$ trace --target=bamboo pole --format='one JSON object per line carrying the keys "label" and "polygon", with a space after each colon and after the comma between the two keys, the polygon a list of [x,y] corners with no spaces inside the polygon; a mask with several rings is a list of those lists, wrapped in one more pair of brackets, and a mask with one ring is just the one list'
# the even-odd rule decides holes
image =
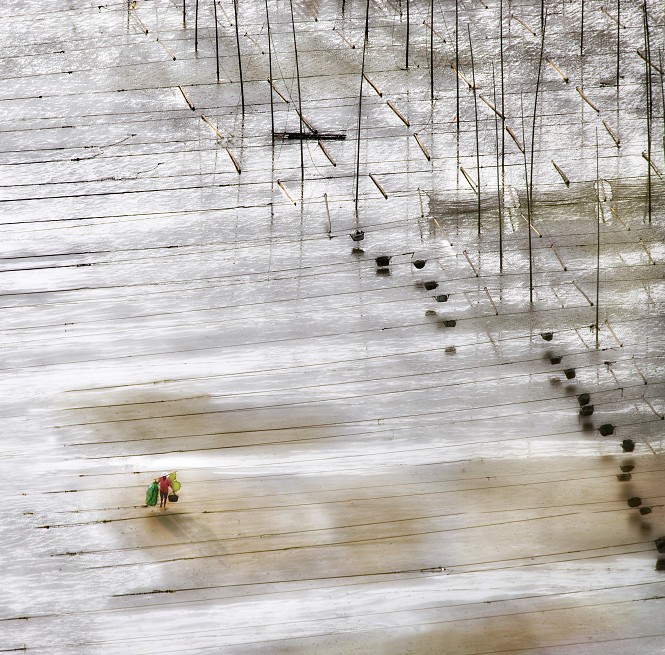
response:
{"label": "bamboo pole", "polygon": [[603,125],[613,140],[617,148],[621,147],[620,146],[620,141],[619,137],[616,133],[607,122],[603,118],[601,121]]}
{"label": "bamboo pole", "polygon": [[406,0],[406,35],[405,58],[405,63],[407,70],[409,66],[409,51],[410,29],[410,0]]}
{"label": "bamboo pole", "polygon": [[621,8],[621,0],[617,0],[617,21],[616,44],[616,79],[617,97],[619,96],[620,82],[620,45],[621,41],[620,38],[620,32],[621,26],[620,22]]}
{"label": "bamboo pole", "polygon": [[434,98],[434,64],[433,47],[434,25],[434,0],[430,0],[430,69],[430,91],[431,101],[433,104]]}
{"label": "bamboo pole", "polygon": [[409,121],[395,106],[390,100],[387,100],[387,104],[391,109],[404,124],[408,127],[410,126],[410,122]]}
{"label": "bamboo pole", "polygon": [[374,82],[365,74],[364,73],[363,77],[377,94],[379,97],[383,97],[382,91],[378,88]]}
{"label": "bamboo pole", "polygon": [[195,52],[199,51],[198,50],[198,22],[199,4],[199,0],[196,0],[195,7]]}
{"label": "bamboo pole", "polygon": [[181,85],[177,85],[185,101],[191,110],[194,111],[196,109],[194,105],[188,97],[185,92]]}
{"label": "bamboo pole", "polygon": [[273,84],[272,83],[273,78],[272,65],[271,29],[270,24],[268,0],[265,0],[265,6],[267,26],[268,47],[269,61],[270,91],[271,128],[272,141],[274,145],[275,134],[274,111]]}
{"label": "bamboo pole", "polygon": [[317,144],[327,158],[334,167],[336,167],[336,163],[334,159],[330,154],[321,141],[320,139]]}
{"label": "bamboo pole", "polygon": [[643,4],[643,20],[645,51],[646,55],[645,60],[646,104],[647,140],[647,211],[649,225],[652,221],[652,191],[651,168],[651,133],[652,111],[652,81],[650,61],[650,54],[649,31],[647,6],[646,1]]}
{"label": "bamboo pole", "polygon": [[544,31],[545,27],[545,15],[544,0],[541,0],[541,8],[540,12],[541,26],[541,32]]}
{"label": "bamboo pole", "polygon": [[[532,127],[530,150],[530,165],[529,188],[529,207],[533,208],[533,170],[535,142],[535,128],[537,117],[537,108],[539,93],[539,89],[541,77],[547,18],[547,12],[545,12],[543,19],[543,25],[541,35],[541,44],[535,94]],[[529,220],[531,223],[531,215]]]}
{"label": "bamboo pole", "polygon": [[293,8],[293,0],[290,0],[290,8],[294,49],[296,73],[298,93],[298,103],[299,109],[298,113],[299,119],[300,152],[301,172],[301,191],[303,190],[304,180],[304,161],[303,138],[303,121],[301,101],[301,92],[299,71],[297,46]]}
{"label": "bamboo pole", "polygon": [[456,125],[457,143],[458,163],[459,161],[459,149],[460,127],[460,104],[459,73],[459,0],[455,0],[455,49],[456,93]]}
{"label": "bamboo pole", "polygon": [[431,156],[425,145],[420,138],[418,134],[419,133],[414,133],[413,135],[421,150],[425,156],[428,161],[431,161]]}
{"label": "bamboo pole", "polygon": [[665,85],[663,82],[663,52],[661,48],[658,48],[658,62],[660,65],[660,97],[662,105],[662,112],[661,116],[663,124],[663,164],[665,164]]}
{"label": "bamboo pole", "polygon": [[555,160],[551,160],[551,162],[558,173],[567,187],[571,186],[570,185],[570,181],[566,174],[565,173],[554,161]]}
{"label": "bamboo pole", "polygon": [[522,151],[523,153],[524,169],[526,192],[527,214],[526,221],[528,225],[528,242],[529,264],[529,303],[533,304],[533,268],[531,222],[531,198],[527,162],[526,145],[524,119],[523,92],[520,92],[520,106],[521,112],[522,138],[525,145]]}
{"label": "bamboo pole", "polygon": [[596,193],[597,197],[596,206],[597,238],[596,287],[595,312],[595,317],[596,337],[595,341],[596,349],[599,349],[599,284],[600,262],[600,187],[599,164],[598,130],[596,126]]}
{"label": "bamboo pole", "polygon": [[584,0],[581,0],[581,16],[580,39],[580,56],[583,56],[584,42]]}
{"label": "bamboo pole", "polygon": [[216,57],[216,77],[218,83],[220,81],[219,66],[219,48],[218,31],[217,8],[217,0],[213,0],[214,17],[215,27],[215,35]]}
{"label": "bamboo pole", "polygon": [[[501,187],[500,170],[499,147],[498,112],[495,111],[494,119],[495,127],[495,141],[496,163],[497,193],[499,226],[499,270],[503,271],[503,215],[502,206]],[[492,66],[492,82],[495,107],[497,102],[496,95],[495,67],[493,61]]]}
{"label": "bamboo pole", "polygon": [[374,175],[370,173],[369,176],[370,178],[384,197],[385,200],[389,197],[385,191]]}
{"label": "bamboo pole", "polygon": [[362,98],[366,50],[368,41],[369,21],[369,0],[366,0],[365,33],[364,32],[363,49],[360,82],[358,110],[357,131],[356,171],[355,174],[355,212],[356,222],[358,219],[359,183],[360,155],[361,122],[362,108]]}
{"label": "bamboo pole", "polygon": [[500,0],[500,15],[499,19],[500,25],[500,66],[501,88],[501,179],[500,208],[500,265],[502,270],[503,257],[502,246],[503,218],[503,207],[505,195],[505,100],[504,73],[503,29],[504,0]]}
{"label": "bamboo pole", "polygon": [[240,79],[241,99],[242,113],[244,117],[245,109],[244,92],[244,88],[242,68],[242,61],[241,57],[239,33],[238,20],[238,0],[233,0],[233,4],[235,20],[235,26],[237,49],[238,63],[239,75]]}
{"label": "bamboo pole", "polygon": [[480,237],[481,231],[481,177],[480,168],[479,145],[478,111],[477,108],[477,93],[475,81],[475,70],[471,35],[469,22],[467,23],[467,27],[469,43],[471,64],[474,102],[475,126],[476,154],[477,174],[477,233]]}
{"label": "bamboo pole", "polygon": [[596,113],[600,114],[600,110],[586,95],[583,90],[580,86],[576,86],[576,90],[580,96]]}

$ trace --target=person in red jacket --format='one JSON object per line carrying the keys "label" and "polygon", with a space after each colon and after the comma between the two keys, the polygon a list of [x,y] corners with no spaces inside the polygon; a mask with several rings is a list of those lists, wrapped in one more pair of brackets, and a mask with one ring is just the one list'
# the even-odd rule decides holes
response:
{"label": "person in red jacket", "polygon": [[167,473],[163,473],[156,481],[158,484],[160,496],[160,509],[166,509],[168,499],[169,491],[172,487]]}

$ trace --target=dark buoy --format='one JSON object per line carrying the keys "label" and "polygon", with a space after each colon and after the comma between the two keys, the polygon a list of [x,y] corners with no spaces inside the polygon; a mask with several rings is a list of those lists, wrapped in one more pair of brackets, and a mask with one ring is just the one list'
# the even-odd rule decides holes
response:
{"label": "dark buoy", "polygon": [[351,239],[355,242],[358,242],[363,240],[365,235],[364,236],[364,231],[359,229],[355,229],[353,233],[350,234]]}
{"label": "dark buoy", "polygon": [[429,291],[430,290],[436,289],[438,286],[438,282],[434,281],[425,281],[424,284],[425,289]]}
{"label": "dark buoy", "polygon": [[452,319],[448,319],[443,321],[445,327],[455,327],[456,325],[456,320]]}
{"label": "dark buoy", "polygon": [[590,400],[590,394],[586,393],[582,393],[582,394],[577,395],[577,399],[580,406],[583,406],[589,404]]}
{"label": "dark buoy", "polygon": [[553,332],[544,332],[539,335],[544,339],[544,340],[549,342],[550,341],[553,339]]}
{"label": "dark buoy", "polygon": [[426,260],[419,259],[413,261],[413,266],[417,269],[423,269],[426,263]]}
{"label": "dark buoy", "polygon": [[608,424],[604,424],[599,427],[599,431],[602,436],[608,436],[614,433],[615,429],[615,428],[612,424],[606,423]]}
{"label": "dark buoy", "polygon": [[560,356],[550,356],[550,362],[552,365],[559,364],[561,361],[562,357]]}
{"label": "dark buoy", "polygon": [[449,297],[449,295],[447,294],[443,294],[435,296],[435,300],[438,302],[447,302]]}
{"label": "dark buoy", "polygon": [[662,553],[665,552],[665,535],[664,537],[660,537],[655,540],[655,544],[658,551],[658,552]]}
{"label": "dark buoy", "polygon": [[664,571],[665,569],[665,559],[661,558],[656,561],[655,570],[658,571]]}
{"label": "dark buoy", "polygon": [[630,464],[625,464],[627,465],[621,465],[620,468],[622,472],[627,473],[632,472],[630,471],[634,470],[634,465]]}
{"label": "dark buoy", "polygon": [[633,452],[635,447],[635,443],[630,439],[625,439],[621,442],[621,446],[624,452]]}
{"label": "dark buoy", "polygon": [[377,267],[386,267],[390,265],[390,262],[391,256],[387,256],[383,255],[375,258],[375,260]]}
{"label": "dark buoy", "polygon": [[579,412],[581,416],[591,416],[594,412],[594,405],[586,405],[582,407],[581,406],[580,412]]}
{"label": "dark buoy", "polygon": [[639,509],[640,514],[642,515],[646,515],[652,513],[652,509],[649,507],[643,507]]}
{"label": "dark buoy", "polygon": [[632,475],[629,473],[623,473],[617,475],[617,480],[621,482],[624,482],[629,481],[632,479]]}
{"label": "dark buoy", "polygon": [[574,368],[569,368],[571,369],[566,369],[565,368],[564,373],[567,379],[572,379],[576,377],[576,372]]}
{"label": "dark buoy", "polygon": [[632,497],[627,500],[628,507],[634,508],[639,507],[642,503],[642,501],[640,497]]}

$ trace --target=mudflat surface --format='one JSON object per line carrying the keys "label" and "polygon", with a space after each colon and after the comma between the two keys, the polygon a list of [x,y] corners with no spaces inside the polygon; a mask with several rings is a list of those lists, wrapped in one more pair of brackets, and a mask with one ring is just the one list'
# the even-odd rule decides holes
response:
{"label": "mudflat surface", "polygon": [[[195,43],[195,5],[158,0],[105,4],[5,2],[0,23],[0,178],[2,347],[0,393],[5,508],[0,526],[0,651],[56,655],[198,653],[460,654],[650,654],[665,651],[663,576],[655,540],[665,535],[663,475],[664,221],[660,7],[649,2],[653,120],[647,125],[644,19],[641,7],[621,5],[619,90],[616,84],[617,8],[595,3],[549,4],[537,102],[541,7],[525,3],[500,4],[460,3],[445,2],[435,5],[433,34],[428,5],[410,4],[409,68],[405,66],[406,4],[371,2],[358,142],[365,4],[299,1],[293,5],[300,80],[299,110],[290,4],[269,1],[275,132],[299,132],[299,112],[320,138],[296,139],[272,138],[266,4],[238,4],[238,29],[244,78],[240,87],[233,3],[217,4],[220,79],[217,83],[213,4],[200,1]],[[162,470],[177,470],[183,490],[167,511],[143,506],[147,486]],[[434,103],[430,96],[430,35],[434,51]]]}

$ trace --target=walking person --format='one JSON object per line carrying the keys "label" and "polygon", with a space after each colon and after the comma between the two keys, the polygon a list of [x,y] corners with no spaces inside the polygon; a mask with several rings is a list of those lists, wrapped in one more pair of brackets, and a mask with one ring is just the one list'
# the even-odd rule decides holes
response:
{"label": "walking person", "polygon": [[159,488],[160,500],[160,509],[166,509],[167,501],[168,501],[169,489],[172,489],[171,482],[168,477],[168,473],[163,473],[160,478],[156,480]]}

